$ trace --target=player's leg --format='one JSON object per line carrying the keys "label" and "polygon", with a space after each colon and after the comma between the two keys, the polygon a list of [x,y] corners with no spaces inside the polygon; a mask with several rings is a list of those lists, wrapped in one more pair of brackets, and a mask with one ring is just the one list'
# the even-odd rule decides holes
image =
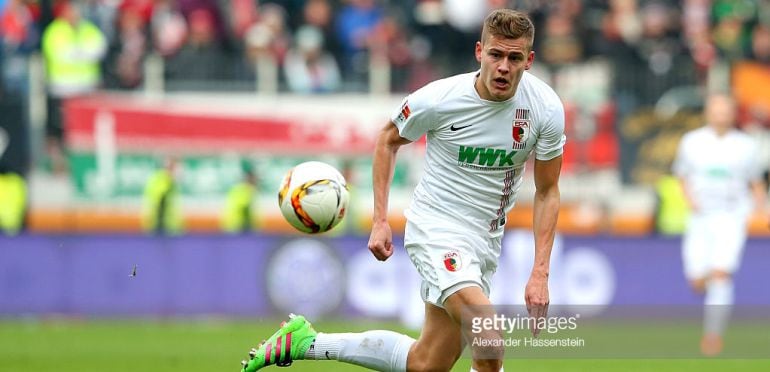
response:
{"label": "player's leg", "polygon": [[287,365],[296,360],[336,360],[381,371],[449,371],[460,356],[464,347],[459,326],[444,309],[426,302],[425,323],[419,339],[416,341],[404,335],[389,331],[370,331],[359,333],[338,333],[334,334],[316,333],[308,321],[300,316],[294,316],[277,332],[257,348],[251,350],[249,361],[244,361],[244,371],[255,371],[270,364]]}
{"label": "player's leg", "polygon": [[[493,331],[488,331],[464,337],[462,333],[463,315],[466,323],[470,317],[490,317],[492,309],[491,304],[482,290],[474,283],[460,283],[453,288],[449,288],[446,292],[451,293],[444,303],[445,309],[430,303],[426,302],[425,323],[419,339],[414,343],[407,359],[407,370],[411,372],[418,371],[449,371],[459,358],[464,348],[474,338],[492,340],[496,338],[500,338],[500,334]],[[480,358],[474,358],[472,371],[502,371],[502,348],[476,346],[473,350]],[[469,331],[468,325],[465,329]]]}
{"label": "player's leg", "polygon": [[699,294],[705,293],[711,253],[709,249],[711,245],[712,238],[707,216],[696,214],[692,214],[682,238],[682,258],[684,273],[693,291]]}
{"label": "player's leg", "polygon": [[464,347],[459,326],[446,310],[429,303],[425,303],[425,322],[420,336],[411,349],[407,361],[407,370],[411,372],[424,371],[449,371],[460,356]]}
{"label": "player's leg", "polygon": [[470,346],[473,357],[473,370],[480,372],[497,372],[502,370],[504,351],[500,330],[482,328],[474,332],[471,326],[473,319],[493,319],[494,313],[494,308],[483,290],[477,286],[469,286],[454,293],[447,298],[444,305],[451,318],[461,327],[461,334],[465,343]]}
{"label": "player's leg", "polygon": [[444,219],[416,218],[422,216],[413,216],[407,222],[405,233],[405,248],[412,262],[423,280],[420,293],[426,307],[424,327],[418,340],[414,345],[408,359],[408,371],[449,371],[461,354],[464,347],[459,318],[455,319],[445,310],[445,301],[455,293],[469,287],[474,287],[481,293],[482,277],[481,261],[476,257],[475,252],[471,247],[484,245],[472,232],[465,232],[462,226],[450,226]]}
{"label": "player's leg", "polygon": [[742,214],[728,213],[714,217],[712,228],[719,232],[711,242],[713,251],[712,260],[709,264],[710,270],[706,282],[706,293],[704,301],[704,334],[701,344],[701,352],[706,355],[718,355],[722,349],[722,337],[727,327],[732,310],[732,306],[734,302],[734,286],[731,274],[736,271],[739,265],[746,239],[746,226],[745,219]]}
{"label": "player's leg", "polygon": [[[706,294],[710,266],[713,261],[713,242],[716,237],[713,228],[710,216],[698,213],[695,213],[690,216],[687,227],[683,236],[682,247],[682,256],[685,275],[693,291],[699,294]],[[701,339],[701,349],[705,355],[705,350],[714,346],[718,341],[711,335],[705,332]],[[704,297],[704,313],[706,313],[710,307]],[[709,316],[704,314],[704,325]]]}
{"label": "player's leg", "polygon": [[709,356],[714,356],[721,353],[723,346],[722,338],[728,323],[732,308],[733,300],[733,292],[732,275],[726,271],[720,270],[714,270],[708,278],[706,288],[706,293],[704,303],[703,335],[700,346],[702,354]]}
{"label": "player's leg", "polygon": [[408,354],[415,340],[408,336],[391,331],[379,330],[368,331],[359,333],[339,333],[329,334],[316,332],[310,323],[304,317],[292,315],[289,321],[282,324],[280,329],[269,338],[249,353],[250,360],[243,362],[243,371],[248,372],[255,371],[270,365],[286,366],[291,364],[294,360],[336,360],[380,371],[406,371]]}
{"label": "player's leg", "polygon": [[689,280],[689,284],[692,290],[698,294],[705,294],[706,288],[706,283],[707,281],[705,277],[699,277],[697,278],[691,279]]}

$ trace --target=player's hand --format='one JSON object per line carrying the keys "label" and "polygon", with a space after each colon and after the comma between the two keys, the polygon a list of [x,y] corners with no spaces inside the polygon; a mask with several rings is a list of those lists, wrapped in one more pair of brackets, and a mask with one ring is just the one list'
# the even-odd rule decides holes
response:
{"label": "player's hand", "polygon": [[525,302],[530,316],[536,319],[534,328],[533,326],[531,330],[534,337],[538,337],[541,329],[537,325],[543,322],[540,319],[547,317],[549,302],[548,278],[547,274],[541,273],[533,272],[530,277],[525,289]]}
{"label": "player's hand", "polygon": [[700,207],[699,203],[692,198],[688,196],[686,196],[686,200],[687,206],[689,210],[691,213],[695,213],[699,212],[700,208]]}
{"label": "player's hand", "polygon": [[392,236],[392,232],[388,222],[386,220],[381,222],[374,222],[368,244],[369,249],[376,258],[381,261],[387,260],[393,253]]}

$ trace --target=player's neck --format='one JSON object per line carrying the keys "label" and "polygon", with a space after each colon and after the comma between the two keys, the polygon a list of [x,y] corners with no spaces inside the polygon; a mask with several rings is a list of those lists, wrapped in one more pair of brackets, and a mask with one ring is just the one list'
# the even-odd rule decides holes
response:
{"label": "player's neck", "polygon": [[725,126],[713,125],[712,123],[711,127],[718,137],[723,137],[728,134],[728,133],[733,128],[729,126]]}
{"label": "player's neck", "polygon": [[474,80],[474,89],[475,89],[478,96],[483,100],[491,101],[490,96],[491,96],[489,92],[484,85],[482,81],[477,74]]}

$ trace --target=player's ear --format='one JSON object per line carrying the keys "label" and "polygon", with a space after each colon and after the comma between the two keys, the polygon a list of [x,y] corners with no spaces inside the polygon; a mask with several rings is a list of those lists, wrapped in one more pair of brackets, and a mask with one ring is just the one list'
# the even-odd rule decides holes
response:
{"label": "player's ear", "polygon": [[482,45],[480,41],[478,41],[476,42],[475,51],[475,55],[478,62],[481,62],[482,52]]}
{"label": "player's ear", "polygon": [[528,55],[527,60],[525,67],[525,70],[529,70],[531,67],[534,61],[535,57],[535,52],[531,50]]}

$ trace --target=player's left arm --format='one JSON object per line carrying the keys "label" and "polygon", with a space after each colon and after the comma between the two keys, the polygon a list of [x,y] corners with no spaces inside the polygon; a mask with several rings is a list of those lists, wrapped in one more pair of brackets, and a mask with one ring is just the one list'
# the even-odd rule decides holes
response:
{"label": "player's left arm", "polygon": [[764,182],[758,180],[750,183],[751,188],[755,203],[755,207],[757,212],[764,215],[767,219],[768,227],[770,227],[770,208],[767,204],[767,187]]}
{"label": "player's left arm", "polygon": [[770,207],[767,203],[767,194],[768,190],[767,185],[765,182],[764,169],[759,160],[760,159],[753,154],[759,153],[759,145],[757,142],[751,141],[746,154],[752,154],[749,158],[749,163],[748,168],[749,172],[748,176],[750,190],[754,200],[754,212],[758,215],[763,215],[766,220],[768,227],[770,227]]}
{"label": "player's left arm", "polygon": [[[531,317],[546,317],[550,300],[548,286],[548,280],[550,272],[550,259],[560,205],[559,177],[561,172],[563,148],[566,139],[564,133],[565,123],[563,105],[559,102],[551,106],[551,111],[539,127],[538,139],[535,148],[534,177],[535,191],[533,217],[533,228],[535,247],[533,268],[525,289],[525,301]],[[537,336],[540,330],[535,327],[532,335]]]}
{"label": "player's left arm", "polygon": [[549,160],[535,160],[534,167],[534,179],[536,188],[534,202],[533,222],[535,242],[535,255],[533,267],[525,292],[526,303],[530,306],[547,306],[549,302],[548,279],[550,272],[550,257],[553,243],[560,204],[560,192],[558,184],[562,162],[562,155]]}

